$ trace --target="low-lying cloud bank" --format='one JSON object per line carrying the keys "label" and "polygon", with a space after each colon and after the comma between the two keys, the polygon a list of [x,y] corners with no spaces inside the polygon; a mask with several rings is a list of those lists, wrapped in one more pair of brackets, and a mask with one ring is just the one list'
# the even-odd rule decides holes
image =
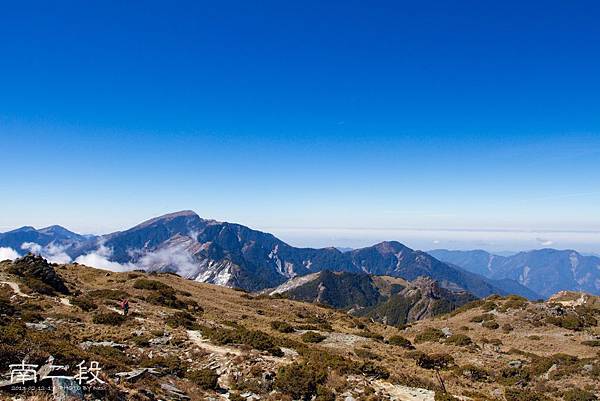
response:
{"label": "low-lying cloud bank", "polygon": [[0,247],[0,261],[7,260],[14,260],[21,256],[20,255],[17,251],[12,248],[8,247]]}
{"label": "low-lying cloud bank", "polygon": [[62,246],[54,244],[53,242],[45,246],[44,247],[36,243],[30,242],[26,242],[21,245],[21,249],[32,253],[41,255],[42,256],[51,263],[56,263],[63,264],[71,262],[71,257],[65,252],[66,248]]}
{"label": "low-lying cloud bank", "polygon": [[124,264],[108,260],[112,254],[112,250],[104,245],[100,245],[97,250],[80,256],[75,259],[75,262],[84,265],[116,272],[120,272],[133,270],[138,268],[133,264],[128,263]]}
{"label": "low-lying cloud bank", "polygon": [[[44,246],[31,242],[26,242],[21,245],[21,250],[40,255],[51,263],[65,264],[73,262],[96,268],[117,272],[136,270],[171,270],[184,277],[193,278],[198,274],[199,267],[192,254],[183,246],[176,246],[161,249],[151,252],[145,252],[138,250],[130,252],[136,262],[122,263],[111,261],[112,249],[100,243],[97,249],[77,257],[73,260],[66,252],[67,248],[53,243]],[[0,260],[15,260],[22,255],[14,249],[6,247],[0,247]]]}

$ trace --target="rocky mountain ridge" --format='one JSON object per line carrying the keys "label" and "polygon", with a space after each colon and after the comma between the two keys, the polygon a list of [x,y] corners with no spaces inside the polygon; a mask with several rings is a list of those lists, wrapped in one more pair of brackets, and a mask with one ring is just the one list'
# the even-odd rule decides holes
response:
{"label": "rocky mountain ridge", "polygon": [[[505,290],[502,283],[494,283],[478,275],[439,261],[426,253],[413,250],[395,241],[386,241],[370,247],[343,252],[333,247],[318,249],[293,247],[270,234],[251,229],[239,224],[203,219],[191,211],[182,211],[151,219],[127,230],[95,237],[58,238],[51,242],[45,237],[40,253],[52,260],[52,256],[59,255],[55,260],[63,263],[72,260],[85,264],[117,270],[143,269],[149,271],[171,271],[193,280],[256,291],[277,286],[292,278],[325,270],[386,275],[413,280],[420,276],[429,276],[446,287],[466,290],[479,297],[497,293],[503,295],[513,291],[528,297],[532,293],[517,283],[512,283],[510,291]],[[0,246],[7,246],[3,239],[10,238],[14,242],[14,234],[0,236]]]}

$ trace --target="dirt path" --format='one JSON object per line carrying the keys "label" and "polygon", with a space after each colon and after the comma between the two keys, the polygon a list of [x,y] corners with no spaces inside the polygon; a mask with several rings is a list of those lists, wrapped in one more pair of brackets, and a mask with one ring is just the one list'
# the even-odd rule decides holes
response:
{"label": "dirt path", "polygon": [[191,330],[187,330],[188,338],[194,343],[199,346],[203,349],[209,352],[220,355],[232,354],[235,355],[241,355],[244,353],[242,351],[236,348],[225,346],[220,346],[212,344],[206,339],[204,339],[199,331]]}
{"label": "dirt path", "polygon": [[17,283],[8,281],[1,281],[0,284],[4,284],[9,286],[13,291],[16,295],[27,298],[32,298],[30,295],[26,294],[21,291],[19,286]]}
{"label": "dirt path", "polygon": [[381,380],[376,380],[371,383],[375,390],[381,390],[389,395],[393,401],[434,401],[435,393],[429,390],[419,388],[415,388],[392,384]]}

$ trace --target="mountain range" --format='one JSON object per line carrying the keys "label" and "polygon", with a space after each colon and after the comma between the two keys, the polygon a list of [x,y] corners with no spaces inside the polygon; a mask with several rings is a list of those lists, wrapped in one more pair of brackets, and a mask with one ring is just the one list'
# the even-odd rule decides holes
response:
{"label": "mountain range", "polygon": [[561,290],[580,291],[596,294],[600,294],[600,258],[595,256],[585,256],[573,250],[542,249],[516,253],[510,256],[500,256],[482,250],[460,251],[438,249],[427,252],[441,261],[461,267],[471,272],[496,280],[513,280],[543,296],[547,297]]}
{"label": "mountain range", "polygon": [[356,316],[365,316],[382,323],[390,325],[399,325],[450,312],[476,298],[465,290],[452,290],[441,287],[438,282],[428,277],[420,277],[412,281],[408,281],[400,278],[387,276],[374,276],[363,273],[333,272],[326,270],[321,272],[295,278],[268,292],[271,295],[281,294],[290,299],[321,304],[344,310]]}
{"label": "mountain range", "polygon": [[0,247],[10,247],[20,252],[29,251],[40,254],[51,262],[64,263],[71,261],[96,267],[122,271],[140,269],[151,271],[172,271],[190,279],[253,291],[276,287],[292,278],[326,270],[398,277],[411,281],[421,276],[431,277],[447,288],[467,291],[480,298],[495,293],[503,295],[514,293],[533,299],[540,297],[537,293],[506,277],[484,276],[462,267],[443,262],[427,253],[411,249],[395,241],[387,241],[368,247],[342,252],[334,247],[318,249],[294,247],[267,233],[254,230],[239,224],[204,219],[191,211],[182,211],[151,219],[127,230],[99,236],[86,236],[74,233],[59,226],[54,226],[38,230],[26,227],[0,234]]}

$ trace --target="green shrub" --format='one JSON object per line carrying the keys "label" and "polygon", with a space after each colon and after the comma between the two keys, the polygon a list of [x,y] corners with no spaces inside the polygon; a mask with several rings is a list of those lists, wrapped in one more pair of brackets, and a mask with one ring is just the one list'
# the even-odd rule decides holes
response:
{"label": "green shrub", "polygon": [[291,333],[295,331],[294,327],[289,324],[289,323],[282,321],[272,321],[270,325],[271,325],[271,328],[282,333]]}
{"label": "green shrub", "polygon": [[434,328],[425,328],[422,332],[416,335],[414,342],[418,344],[425,342],[436,342],[445,337],[444,333],[440,329]]}
{"label": "green shrub", "polygon": [[527,385],[531,379],[531,375],[528,371],[524,369],[514,368],[505,368],[501,370],[498,378],[498,382],[506,386],[518,385],[522,386]]}
{"label": "green shrub", "polygon": [[221,345],[232,344],[245,344],[255,349],[268,352],[275,356],[284,356],[283,352],[280,348],[276,346],[276,340],[264,332],[256,330],[249,330],[241,326],[239,326],[233,329],[228,329],[216,327],[199,326],[199,330],[203,333],[201,334],[214,342]]}
{"label": "green shrub", "polygon": [[146,302],[150,303],[155,305],[162,306],[174,309],[187,309],[187,304],[176,297],[174,292],[169,292],[165,293],[159,292],[152,292],[144,298]]}
{"label": "green shrub", "polygon": [[498,309],[499,312],[505,312],[511,309],[523,309],[527,306],[528,302],[529,301],[525,298],[520,296],[515,295],[512,295],[508,296],[506,301]]}
{"label": "green shrub", "polygon": [[120,325],[125,321],[125,317],[119,313],[113,312],[106,313],[100,313],[93,316],[93,323],[98,324],[111,325],[116,326]]}
{"label": "green shrub", "polygon": [[489,372],[485,369],[471,364],[458,368],[459,373],[473,381],[481,382],[485,382],[489,380],[490,376]]}
{"label": "green shrub", "polygon": [[29,276],[26,276],[22,278],[23,283],[28,287],[34,292],[44,295],[55,295],[55,289],[49,285],[37,278]]}
{"label": "green shrub", "polygon": [[23,323],[19,322],[13,322],[4,326],[0,326],[0,343],[2,344],[15,345],[20,343],[26,335],[27,331],[26,327]]}
{"label": "green shrub", "polygon": [[563,393],[563,397],[564,401],[597,401],[598,399],[594,394],[588,391],[575,388],[567,390]]}
{"label": "green shrub", "polygon": [[376,354],[364,348],[355,348],[354,351],[355,355],[359,357],[359,358],[373,360],[380,360],[381,358]]}
{"label": "green shrub", "polygon": [[455,334],[446,339],[446,344],[451,344],[457,346],[468,346],[472,344],[473,343],[470,337],[466,335],[462,334]]}
{"label": "green shrub", "polygon": [[495,316],[494,315],[489,313],[484,313],[486,314],[477,315],[470,319],[470,322],[478,323],[495,320]]}
{"label": "green shrub", "polygon": [[489,329],[494,330],[498,329],[500,327],[499,324],[495,321],[485,321],[482,323],[482,327]]}
{"label": "green shrub", "polygon": [[489,312],[497,308],[498,307],[496,303],[492,301],[488,300],[489,301],[485,301],[481,306],[481,309],[485,312]]}
{"label": "green shrub", "polygon": [[306,343],[319,343],[326,339],[327,337],[320,334],[316,332],[310,331],[308,331],[301,336],[302,341]]}
{"label": "green shrub", "polygon": [[140,336],[135,336],[130,339],[136,346],[141,347],[146,347],[150,345],[149,340],[151,339],[147,336],[143,335],[138,335]]}
{"label": "green shrub", "polygon": [[229,395],[229,401],[246,401],[246,398],[242,397],[239,393],[235,392],[230,392]]}
{"label": "green shrub", "polygon": [[88,292],[86,296],[91,300],[98,299],[106,299],[118,301],[124,299],[130,298],[130,295],[126,292],[122,290],[110,289],[99,289]]}
{"label": "green shrub", "polygon": [[315,401],[336,401],[335,393],[329,389],[324,385],[318,385],[317,388],[317,395],[315,399]]}
{"label": "green shrub", "polygon": [[446,392],[438,391],[435,392],[434,401],[459,401],[459,399]]}
{"label": "green shrub", "polygon": [[214,390],[218,388],[218,380],[219,376],[216,372],[211,369],[199,369],[195,370],[189,370],[186,374],[186,378],[199,387],[205,390]]}
{"label": "green shrub", "polygon": [[188,329],[197,329],[198,327],[195,317],[189,313],[185,311],[178,311],[173,314],[165,319],[165,323],[170,326],[174,328],[181,327]]}
{"label": "green shrub", "polygon": [[384,340],[384,336],[380,334],[371,332],[366,330],[365,330],[358,333],[356,334],[359,336],[366,338],[372,339],[378,341],[382,341]]}
{"label": "green shrub", "polygon": [[97,309],[97,306],[92,300],[89,296],[80,296],[71,299],[71,303],[86,312]]}
{"label": "green shrub", "polygon": [[587,340],[585,341],[584,341],[580,344],[592,347],[600,347],[600,340]]}
{"label": "green shrub", "polygon": [[564,316],[551,316],[546,319],[546,323],[552,324],[556,326],[561,327],[568,330],[579,331],[583,330],[586,326],[586,321],[575,313],[571,313]]}
{"label": "green shrub", "polygon": [[421,351],[413,351],[410,356],[415,360],[417,365],[425,369],[445,369],[451,366],[454,362],[453,357],[447,354],[442,353],[432,354],[427,354]]}
{"label": "green shrub", "polygon": [[140,289],[167,292],[176,291],[172,287],[159,281],[142,278],[135,280],[132,288]]}
{"label": "green shrub", "polygon": [[21,319],[26,322],[38,322],[43,320],[43,316],[38,312],[34,311],[23,311],[21,314]]}
{"label": "green shrub", "polygon": [[279,368],[275,382],[275,388],[282,392],[291,396],[295,399],[309,400],[317,394],[317,390],[319,385],[324,383],[328,375],[325,370],[302,364],[296,362]]}
{"label": "green shrub", "polygon": [[391,336],[388,340],[388,343],[392,345],[399,346],[406,349],[413,349],[415,348],[409,340],[399,335],[393,335],[395,336]]}
{"label": "green shrub", "polygon": [[547,401],[550,399],[544,395],[544,394],[529,390],[516,388],[509,388],[505,390],[505,397],[506,401]]}
{"label": "green shrub", "polygon": [[456,309],[450,313],[450,316],[455,316],[459,314],[474,308],[479,307],[483,305],[485,301],[479,299],[470,302]]}

